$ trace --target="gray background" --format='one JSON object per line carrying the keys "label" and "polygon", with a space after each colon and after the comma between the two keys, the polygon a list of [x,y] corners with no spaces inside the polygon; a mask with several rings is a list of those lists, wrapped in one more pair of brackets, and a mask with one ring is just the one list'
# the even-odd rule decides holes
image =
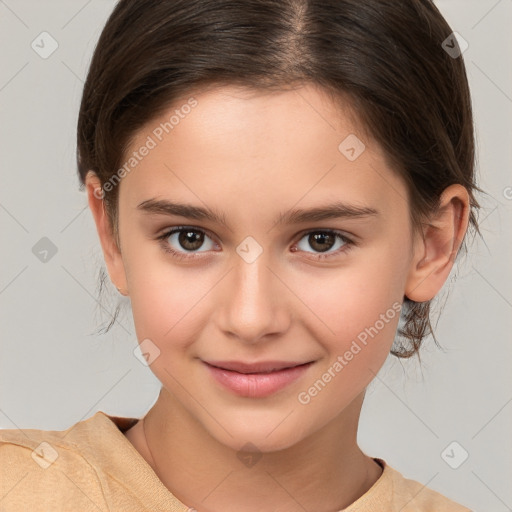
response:
{"label": "gray background", "polygon": [[[75,164],[75,132],[81,91],[94,46],[114,3],[110,0],[68,1],[0,0],[0,37],[2,56],[0,71],[0,223],[2,232],[0,281],[1,348],[0,367],[0,428],[63,429],[100,411],[123,416],[142,416],[156,400],[160,384],[149,370],[132,353],[137,344],[127,298],[119,321],[106,336],[94,332],[109,319],[119,297],[114,288],[98,303],[97,278],[103,259],[92,216],[88,210],[85,192],[79,190]],[[416,360],[400,361],[391,356],[368,390],[361,418],[359,441],[365,453],[382,458],[409,478],[415,479],[480,512],[500,512],[512,509],[512,416],[511,269],[512,177],[510,173],[512,109],[511,44],[512,0],[445,0],[436,3],[451,25],[470,44],[464,55],[473,96],[479,156],[479,184],[488,194],[479,198],[482,204],[480,219],[484,241],[469,243],[470,255],[459,260],[438,302],[447,301],[435,332],[445,352],[438,350],[429,338],[422,351],[422,367]],[[44,60],[30,45],[45,30],[59,43],[56,51]],[[42,262],[35,254],[43,237],[50,239],[58,251]]]}

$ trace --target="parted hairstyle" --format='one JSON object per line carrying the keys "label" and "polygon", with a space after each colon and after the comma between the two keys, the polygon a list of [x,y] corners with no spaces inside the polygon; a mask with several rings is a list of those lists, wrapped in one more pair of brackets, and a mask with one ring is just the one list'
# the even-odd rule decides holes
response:
{"label": "parted hairstyle", "polygon": [[[437,209],[442,191],[451,184],[461,184],[467,189],[470,199],[469,228],[478,232],[475,172],[475,145],[471,100],[464,63],[451,28],[431,0],[120,0],[109,17],[96,45],[83,91],[77,127],[77,167],[82,190],[88,170],[95,171],[101,182],[105,210],[118,245],[118,186],[107,186],[125,163],[128,149],[139,129],[176,105],[178,99],[214,86],[238,85],[255,90],[282,91],[308,83],[319,85],[335,101],[349,101],[363,127],[383,149],[393,169],[406,183],[412,225],[417,229]],[[402,316],[391,352],[394,356],[407,358],[418,352],[423,339],[433,333],[430,318],[430,301],[418,303],[404,297]],[[103,269],[100,274],[100,293],[107,276]],[[113,325],[119,310],[119,305],[106,331]],[[460,241],[460,248],[466,249],[465,241]]]}

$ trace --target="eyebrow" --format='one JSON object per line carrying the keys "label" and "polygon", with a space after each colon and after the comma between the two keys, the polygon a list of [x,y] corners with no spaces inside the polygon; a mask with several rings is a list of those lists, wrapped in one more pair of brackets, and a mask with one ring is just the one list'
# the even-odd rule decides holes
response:
{"label": "eyebrow", "polygon": [[[280,213],[274,226],[286,224],[294,224],[344,218],[362,218],[372,216],[376,216],[380,213],[372,207],[353,205],[340,202],[335,202],[323,206],[304,209],[293,209],[289,211]],[[230,229],[224,214],[208,207],[203,207],[166,200],[152,198],[144,201],[137,205],[137,209],[148,214],[158,214],[179,216],[196,220],[207,220],[213,223],[220,224]]]}

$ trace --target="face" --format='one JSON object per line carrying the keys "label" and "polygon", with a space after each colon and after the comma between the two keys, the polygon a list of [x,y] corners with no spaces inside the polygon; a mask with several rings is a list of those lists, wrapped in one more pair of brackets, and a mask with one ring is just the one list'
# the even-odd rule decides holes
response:
{"label": "face", "polygon": [[[394,338],[411,262],[413,242],[405,184],[388,165],[381,149],[356,126],[348,108],[336,107],[318,88],[308,85],[294,91],[266,94],[228,86],[196,95],[193,108],[176,107],[180,113],[167,133],[160,124],[168,122],[175,108],[140,131],[129,152],[138,151],[138,164],[124,176],[119,186],[120,280],[129,292],[138,342],[144,342],[152,370],[182,413],[191,416],[215,439],[236,449],[250,441],[263,452],[288,447],[342,419],[379,370],[389,353]],[[167,203],[177,203],[215,212],[220,219],[186,215]],[[227,366],[237,363],[264,363],[261,368],[247,366],[234,373]],[[331,214],[304,215],[300,214],[314,209],[329,210]],[[270,372],[272,366],[289,368]],[[225,369],[214,369],[214,362]]]}

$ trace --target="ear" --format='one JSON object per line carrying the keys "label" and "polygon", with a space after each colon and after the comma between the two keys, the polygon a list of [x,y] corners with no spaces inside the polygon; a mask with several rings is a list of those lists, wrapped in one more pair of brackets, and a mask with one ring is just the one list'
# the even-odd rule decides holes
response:
{"label": "ear", "polygon": [[467,229],[469,218],[469,196],[467,190],[461,184],[455,184],[446,188],[441,195],[438,209],[429,219],[422,233],[418,233],[415,242],[413,259],[406,283],[405,296],[416,302],[423,302],[431,300],[440,290],[448,277]]}
{"label": "ear", "polygon": [[101,183],[97,175],[93,171],[89,171],[86,176],[85,182],[89,206],[94,218],[101,244],[106,265],[111,281],[122,295],[128,295],[128,290],[125,270],[120,249],[118,246],[111,228],[109,219],[106,212],[103,198],[104,194]]}

